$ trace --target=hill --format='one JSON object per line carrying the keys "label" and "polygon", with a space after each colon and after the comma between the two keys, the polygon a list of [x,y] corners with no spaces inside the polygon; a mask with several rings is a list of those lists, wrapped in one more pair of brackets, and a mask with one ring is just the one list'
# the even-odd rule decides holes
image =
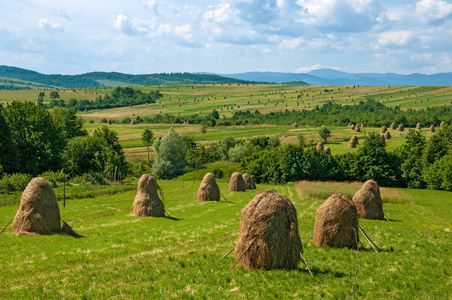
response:
{"label": "hill", "polygon": [[[141,85],[158,85],[181,84],[210,84],[233,83],[249,84],[258,83],[257,81],[251,81],[233,78],[228,78],[223,76],[208,74],[176,73],[144,74],[140,75],[136,75],[113,72],[94,72],[77,75],[44,74],[29,70],[8,66],[1,65],[0,68],[0,76],[6,79],[8,88],[3,89],[26,89],[21,84],[16,84],[14,80],[28,81],[47,86],[66,88],[93,87],[114,86]],[[31,85],[27,87],[32,89]]]}

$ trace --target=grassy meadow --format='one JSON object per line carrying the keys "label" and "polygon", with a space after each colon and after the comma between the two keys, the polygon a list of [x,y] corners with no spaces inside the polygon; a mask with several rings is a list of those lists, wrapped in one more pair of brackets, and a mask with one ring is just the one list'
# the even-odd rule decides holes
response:
{"label": "grassy meadow", "polygon": [[[108,194],[96,194],[89,198],[74,198],[67,200],[65,207],[59,202],[62,217],[83,237],[77,238],[63,235],[23,237],[12,234],[10,226],[0,237],[0,299],[33,298],[39,299],[70,298],[97,299],[113,298],[142,299],[210,299],[214,298],[251,299],[321,298],[336,299],[349,298],[354,276],[357,251],[313,246],[312,239],[303,244],[304,253],[315,277],[310,276],[301,262],[297,270],[248,271],[239,266],[227,273],[235,261],[233,254],[219,261],[235,244],[238,235],[240,211],[252,198],[257,191],[229,192],[227,180],[219,180],[220,189],[227,201],[215,202],[200,202],[195,199],[200,180],[191,181],[178,179],[171,181],[158,181],[164,192],[164,201],[169,218],[138,218],[129,216],[135,192],[131,190]],[[377,255],[364,240],[359,252],[357,277],[353,297],[367,299],[450,299],[452,295],[451,278],[451,217],[452,205],[451,192],[395,189],[383,189],[384,211],[392,221],[360,220],[360,224],[381,250]],[[301,182],[277,186],[259,185],[258,190],[271,188],[290,198],[297,209],[300,235],[303,242],[312,234],[317,209],[332,192],[346,192],[352,195],[361,184]],[[16,213],[18,204],[0,206],[0,223],[3,228]],[[135,187],[137,180],[127,183]]]}

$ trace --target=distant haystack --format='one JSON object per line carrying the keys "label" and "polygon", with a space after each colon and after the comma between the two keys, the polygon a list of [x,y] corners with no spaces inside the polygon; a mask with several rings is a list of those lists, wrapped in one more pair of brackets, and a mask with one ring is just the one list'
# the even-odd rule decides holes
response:
{"label": "distant haystack", "polygon": [[94,137],[97,133],[97,130],[95,129],[93,129],[92,134]]}
{"label": "distant haystack", "polygon": [[229,191],[246,191],[246,185],[240,172],[234,172],[231,176],[231,178],[229,184]]}
{"label": "distant haystack", "polygon": [[359,125],[357,124],[355,127],[354,131],[357,132],[361,132]]}
{"label": "distant haystack", "polygon": [[143,174],[139,180],[134,202],[133,201],[132,211],[131,215],[139,217],[165,217],[164,207],[163,203],[159,197],[158,193],[161,189],[157,183],[156,179],[152,176],[148,174]]}
{"label": "distant haystack", "polygon": [[356,248],[356,239],[357,237],[359,242],[358,227],[358,217],[356,209],[353,203],[346,198],[343,194],[335,193],[326,200],[319,208],[316,214],[316,218],[314,230],[313,241],[316,246],[320,247],[325,244],[331,247],[341,247]]}
{"label": "distant haystack", "polygon": [[385,136],[383,137],[387,140],[391,139],[391,135],[389,131],[386,131],[383,136]]}
{"label": "distant haystack", "polygon": [[323,151],[324,149],[323,143],[322,142],[318,142],[317,147],[316,145],[316,150],[319,151]]}
{"label": "distant haystack", "polygon": [[403,130],[404,132],[404,128],[403,124],[399,124],[398,128],[397,129],[397,130],[402,132]]}
{"label": "distant haystack", "polygon": [[133,119],[130,123],[130,125],[134,125],[135,123],[135,121]]}
{"label": "distant haystack", "polygon": [[60,220],[60,212],[55,193],[51,187],[45,179],[41,177],[36,177],[29,182],[22,194],[20,201],[20,206],[14,218],[12,228],[12,232],[19,235],[49,234],[56,233],[61,233],[62,231]]}
{"label": "distant haystack", "polygon": [[434,125],[432,124],[429,128],[429,133],[434,133],[435,131]]}
{"label": "distant haystack", "polygon": [[387,133],[387,129],[386,126],[382,126],[381,131],[381,132],[383,135],[386,131]]}
{"label": "distant haystack", "polygon": [[445,124],[445,123],[443,120],[440,124],[440,128],[443,128]]}
{"label": "distant haystack", "polygon": [[296,122],[291,125],[291,126],[295,128],[299,127],[298,126],[298,124]]}
{"label": "distant haystack", "polygon": [[197,200],[202,201],[220,201],[220,190],[218,184],[216,183],[215,176],[211,173],[207,173],[204,177],[198,190],[197,196]]}
{"label": "distant haystack", "polygon": [[296,269],[300,259],[300,254],[303,250],[301,241],[299,235],[296,209],[289,199],[272,190],[266,190],[256,195],[251,202],[243,208],[241,215],[240,230],[238,240],[235,248],[237,263],[247,269]]}
{"label": "distant haystack", "polygon": [[351,130],[354,130],[355,129],[355,125],[352,124],[350,127]]}
{"label": "distant haystack", "polygon": [[353,198],[353,202],[357,210],[358,218],[383,220],[384,218],[383,205],[378,184],[373,180],[367,180],[363,185],[355,194]]}
{"label": "distant haystack", "polygon": [[358,139],[356,135],[354,135],[354,137],[353,135],[351,139],[350,139],[348,148],[356,148],[356,146],[358,143]]}
{"label": "distant haystack", "polygon": [[331,149],[329,147],[325,147],[324,150],[327,155],[331,155]]}
{"label": "distant haystack", "polygon": [[409,136],[411,134],[411,130],[412,129],[408,128],[405,134],[407,136]]}
{"label": "distant haystack", "polygon": [[395,130],[396,128],[395,122],[392,122],[391,126],[390,124],[390,129]]}
{"label": "distant haystack", "polygon": [[418,130],[421,130],[423,128],[421,123],[419,121],[416,126],[417,131]]}
{"label": "distant haystack", "polygon": [[364,126],[363,122],[360,127],[363,128]]}
{"label": "distant haystack", "polygon": [[247,173],[244,173],[242,177],[245,183],[247,191],[248,190],[255,190],[256,188],[255,181],[253,176]]}

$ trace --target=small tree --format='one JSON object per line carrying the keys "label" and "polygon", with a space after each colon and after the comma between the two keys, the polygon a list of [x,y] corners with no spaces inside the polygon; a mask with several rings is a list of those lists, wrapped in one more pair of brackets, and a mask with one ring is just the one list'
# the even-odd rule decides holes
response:
{"label": "small tree", "polygon": [[327,138],[331,137],[331,132],[327,127],[323,126],[320,129],[319,127],[318,133],[320,137],[324,140],[324,144],[325,143],[327,142]]}
{"label": "small tree", "polygon": [[59,93],[57,91],[53,91],[51,92],[50,93],[50,99],[55,100],[55,99],[59,99],[60,97]]}
{"label": "small tree", "polygon": [[171,179],[175,177],[184,173],[186,164],[185,159],[187,149],[185,144],[181,135],[176,133],[171,127],[168,132],[161,140],[154,143],[154,147],[156,154],[156,156],[153,167],[153,172],[157,178],[166,179]]}
{"label": "small tree", "polygon": [[145,129],[143,133],[142,138],[143,143],[147,146],[148,158],[148,163],[149,161],[149,156],[150,146],[154,143],[155,139],[153,132],[149,129]]}

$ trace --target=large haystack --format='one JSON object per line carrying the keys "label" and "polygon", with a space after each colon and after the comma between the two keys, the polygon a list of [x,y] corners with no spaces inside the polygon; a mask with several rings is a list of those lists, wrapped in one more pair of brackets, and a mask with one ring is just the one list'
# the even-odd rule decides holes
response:
{"label": "large haystack", "polygon": [[387,133],[387,129],[386,126],[382,126],[381,131],[381,132],[383,135],[386,131]]}
{"label": "large haystack", "polygon": [[395,130],[393,129],[397,129],[396,128],[395,122],[392,122],[390,126],[390,129]]}
{"label": "large haystack", "polygon": [[231,176],[231,178],[229,184],[229,191],[246,191],[246,185],[240,172],[234,172]]}
{"label": "large haystack", "polygon": [[417,131],[418,130],[421,130],[422,129],[422,125],[419,121],[416,126]]}
{"label": "large haystack", "polygon": [[237,260],[243,254],[238,264],[247,269],[275,269],[279,268],[286,269],[292,269],[296,268],[300,259],[300,252],[303,251],[298,229],[297,213],[295,208],[289,199],[272,190],[266,190],[256,195],[250,203],[244,207],[241,213],[240,231],[235,250]]}
{"label": "large haystack", "polygon": [[247,191],[248,190],[255,190],[256,188],[255,181],[253,176],[247,173],[244,173],[242,177],[245,183]]}
{"label": "large haystack", "polygon": [[389,131],[386,131],[384,134],[384,138],[388,140],[389,139],[391,139],[391,135]]}
{"label": "large haystack", "polygon": [[323,143],[322,142],[318,142],[317,147],[316,145],[316,150],[319,151],[323,151],[324,149]]}
{"label": "large haystack", "polygon": [[13,233],[21,235],[45,234],[60,233],[62,230],[60,220],[60,212],[55,193],[51,187],[43,177],[36,177],[30,181],[22,194],[19,209],[14,218],[12,228]]}
{"label": "large haystack", "polygon": [[356,236],[359,239],[357,223],[358,225],[358,217],[356,209],[353,203],[344,195],[339,193],[335,193],[326,200],[319,208],[317,212],[314,230],[313,241],[315,245],[320,247],[325,244],[331,247],[341,247],[356,248]]}
{"label": "large haystack", "polygon": [[202,201],[220,201],[220,190],[218,184],[216,183],[215,176],[211,173],[207,173],[204,177],[202,181],[198,190],[197,196],[197,200]]}
{"label": "large haystack", "polygon": [[404,127],[403,124],[399,124],[398,128],[396,129],[399,131],[403,132],[404,131]]}
{"label": "large haystack", "polygon": [[429,128],[429,133],[434,133],[435,131],[434,125],[432,124]]}
{"label": "large haystack", "polygon": [[383,220],[384,218],[383,205],[378,184],[373,180],[367,180],[359,190],[354,194],[353,201],[357,210],[359,218]]}
{"label": "large haystack", "polygon": [[356,135],[354,135],[354,137],[353,135],[351,139],[350,139],[348,148],[356,148],[356,146],[358,143],[358,139]]}
{"label": "large haystack", "polygon": [[163,203],[159,197],[158,193],[161,189],[157,183],[156,179],[152,176],[148,174],[144,174],[140,178],[132,208],[132,212],[131,215],[141,217],[165,217],[164,207]]}

